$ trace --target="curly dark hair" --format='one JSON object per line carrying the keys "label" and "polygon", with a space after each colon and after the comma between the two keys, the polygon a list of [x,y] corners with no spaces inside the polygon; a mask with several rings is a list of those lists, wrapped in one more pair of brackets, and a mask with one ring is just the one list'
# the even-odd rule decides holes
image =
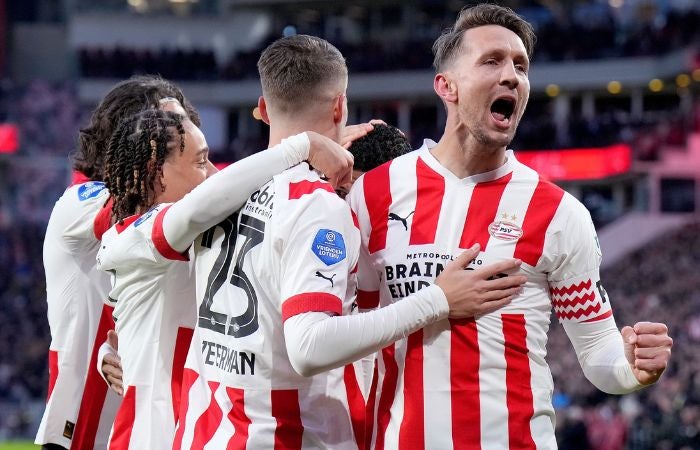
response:
{"label": "curly dark hair", "polygon": [[374,130],[370,132],[365,136],[354,141],[348,150],[353,154],[354,160],[354,168],[365,172],[370,170],[408,152],[412,151],[411,145],[406,137],[398,128],[392,126],[379,124],[374,126]]}
{"label": "curly dark hair", "polygon": [[73,154],[74,170],[79,171],[92,180],[102,181],[103,175],[104,154],[117,125],[125,118],[145,110],[158,108],[160,100],[170,97],[177,99],[186,111],[191,121],[196,125],[200,126],[200,119],[196,110],[184,96],[180,88],[169,81],[154,75],[142,75],[133,77],[114,86],[92,113],[88,125],[80,130],[79,135],[78,147]]}
{"label": "curly dark hair", "polygon": [[104,159],[104,181],[113,199],[112,213],[116,220],[121,223],[124,218],[146,210],[152,206],[155,198],[155,182],[161,180],[163,163],[171,152],[176,148],[183,152],[185,143],[185,131],[182,123],[186,118],[171,112],[154,109],[138,113],[121,121],[110,141]]}

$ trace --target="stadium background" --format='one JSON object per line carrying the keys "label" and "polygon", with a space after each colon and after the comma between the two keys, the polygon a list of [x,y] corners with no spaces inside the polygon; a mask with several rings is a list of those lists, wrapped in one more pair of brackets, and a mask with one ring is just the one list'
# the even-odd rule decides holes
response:
{"label": "stadium background", "polygon": [[[351,124],[377,117],[403,129],[417,148],[424,137],[439,138],[445,113],[432,91],[431,43],[467,2],[428,0],[289,1],[283,0],[0,0],[0,307],[0,448],[11,448],[7,442],[32,439],[43,411],[47,376],[46,356],[49,342],[41,251],[45,226],[52,207],[71,178],[68,153],[75,147],[77,132],[97,102],[115,82],[137,73],[158,73],[177,82],[199,110],[214,162],[230,162],[266,146],[266,127],[252,115],[259,89],[255,64],[261,49],[273,39],[294,32],[318,35],[332,41],[347,58],[350,71],[349,108]],[[538,41],[531,71],[531,99],[513,145],[520,157],[585,202],[597,225],[604,254],[603,281],[612,299],[619,325],[646,319],[666,322],[675,341],[672,365],[657,386],[622,398],[599,393],[585,380],[561,326],[554,322],[550,330],[549,360],[555,380],[558,435],[561,449],[700,449],[700,277],[697,273],[700,255],[700,0],[515,0],[497,2],[514,8],[536,26]]]}

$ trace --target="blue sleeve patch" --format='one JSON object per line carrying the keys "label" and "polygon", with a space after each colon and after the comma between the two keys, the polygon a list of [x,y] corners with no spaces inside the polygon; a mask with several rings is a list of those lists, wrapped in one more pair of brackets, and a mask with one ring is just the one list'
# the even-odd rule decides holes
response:
{"label": "blue sleeve patch", "polygon": [[78,188],[78,195],[79,201],[84,201],[97,196],[106,188],[104,182],[91,181],[86,183],[85,183]]}
{"label": "blue sleeve patch", "polygon": [[325,265],[329,266],[337,263],[345,259],[346,255],[345,243],[342,234],[336,231],[327,229],[320,229],[315,236],[312,246],[312,251]]}
{"label": "blue sleeve patch", "polygon": [[157,211],[157,207],[154,207],[145,213],[134,222],[134,227],[137,227],[143,223],[147,220]]}

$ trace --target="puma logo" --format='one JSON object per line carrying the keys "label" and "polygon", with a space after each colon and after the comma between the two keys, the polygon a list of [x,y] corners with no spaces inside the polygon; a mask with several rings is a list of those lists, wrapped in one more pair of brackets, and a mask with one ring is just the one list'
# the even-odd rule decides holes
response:
{"label": "puma logo", "polygon": [[408,227],[407,226],[407,221],[408,219],[415,211],[410,212],[405,218],[403,218],[398,215],[394,213],[389,213],[388,220],[393,220],[400,221],[404,226],[407,232]]}
{"label": "puma logo", "polygon": [[318,277],[328,280],[331,284],[332,287],[334,287],[334,283],[333,278],[337,275],[334,273],[330,278],[325,276],[321,273],[318,271],[317,270],[315,274],[317,278]]}

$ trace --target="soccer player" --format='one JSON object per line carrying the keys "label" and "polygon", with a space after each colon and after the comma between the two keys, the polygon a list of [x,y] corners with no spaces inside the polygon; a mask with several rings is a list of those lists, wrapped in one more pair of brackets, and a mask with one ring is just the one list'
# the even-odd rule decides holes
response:
{"label": "soccer player", "polygon": [[383,350],[378,358],[379,378],[372,444],[374,449],[471,448],[556,449],[551,375],[545,359],[547,332],[552,308],[568,334],[587,379],[604,392],[618,394],[629,393],[658,380],[667,365],[672,344],[664,324],[642,322],[618,331],[599,273],[601,253],[589,213],[579,201],[517,161],[515,153],[507,149],[525,109],[529,94],[528,69],[534,43],[532,27],[508,8],[485,4],[462,10],[453,26],[434,43],[436,74],[433,87],[448,110],[444,134],[438,143],[426,140],[422,148],[363,175],[347,196],[359,220],[365,260],[360,262],[358,301],[386,306],[404,303],[404,298],[415,286],[434,283],[436,265],[478,242],[482,250],[470,266],[474,268],[510,257],[522,260],[520,271],[529,278],[522,292],[502,309],[467,320],[449,320],[430,325]]}
{"label": "soccer player", "polygon": [[184,97],[179,88],[159,77],[139,76],[117,84],[105,97],[92,114],[88,126],[80,131],[79,146],[74,156],[75,184],[67,189],[53,209],[45,236],[43,260],[46,274],[48,318],[52,338],[49,350],[49,383],[47,404],[35,441],[46,448],[105,449],[110,429],[119,401],[118,396],[108,392],[95,367],[97,349],[104,340],[108,329],[113,327],[110,307],[102,305],[110,287],[108,275],[95,270],[95,258],[101,237],[110,225],[110,209],[109,194],[103,183],[103,158],[109,139],[116,125],[122,118],[149,108],[158,108],[161,98],[174,98],[184,106],[193,122],[199,123],[198,115]]}
{"label": "soccer player", "polygon": [[98,268],[111,273],[113,285],[108,300],[113,306],[123,371],[124,397],[110,435],[110,449],[165,449],[171,447],[179,409],[181,375],[195,320],[194,282],[188,251],[195,237],[239,208],[258,185],[287,168],[307,160],[334,179],[344,180],[350,173],[352,156],[338,144],[316,133],[300,133],[285,140],[276,148],[261,152],[233,164],[216,175],[208,159],[208,149],[204,136],[181,110],[176,112],[156,110],[146,111],[123,120],[112,137],[105,159],[105,182],[113,199],[112,210],[117,223],[103,235],[102,244],[97,256]]}
{"label": "soccer player", "polygon": [[[358,260],[360,237],[347,204],[305,163],[275,177],[252,195],[243,207],[196,240],[198,319],[183,376],[183,401],[174,448],[356,449],[363,444],[364,401],[352,372],[341,367],[381,348],[412,331],[451,315],[462,317],[490,311],[508,303],[526,277],[517,276],[487,281],[491,275],[518,267],[515,259],[472,272],[462,270],[477,252],[473,248],[445,267],[436,285],[418,290],[405,302],[365,314],[351,314],[355,290],[354,274]],[[270,146],[308,127],[338,141],[346,120],[347,69],[342,54],[328,42],[316,37],[298,35],[279,39],[264,50],[258,62],[263,94],[258,103],[264,121],[270,125]]]}

